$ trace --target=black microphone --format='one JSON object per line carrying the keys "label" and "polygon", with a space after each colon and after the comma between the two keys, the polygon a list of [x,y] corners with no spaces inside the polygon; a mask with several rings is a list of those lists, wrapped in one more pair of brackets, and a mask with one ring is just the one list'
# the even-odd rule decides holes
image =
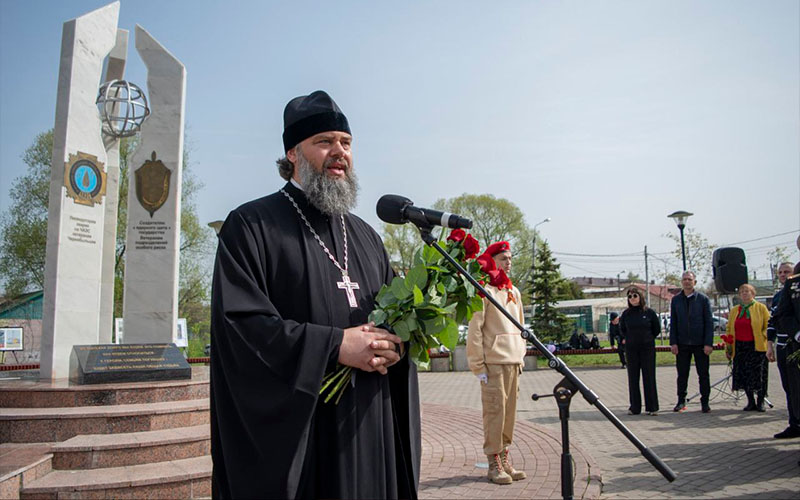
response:
{"label": "black microphone", "polygon": [[472,227],[472,221],[458,215],[434,210],[415,207],[410,199],[399,195],[386,194],[378,200],[376,208],[377,214],[382,221],[393,224],[404,224],[410,221],[419,226],[442,226],[455,229],[460,228],[468,229]]}

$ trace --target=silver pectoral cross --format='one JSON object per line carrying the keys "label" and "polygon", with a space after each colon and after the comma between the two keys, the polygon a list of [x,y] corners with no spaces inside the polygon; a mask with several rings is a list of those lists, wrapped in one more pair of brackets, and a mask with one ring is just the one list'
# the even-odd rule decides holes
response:
{"label": "silver pectoral cross", "polygon": [[360,289],[357,282],[351,282],[347,274],[343,274],[343,282],[337,282],[338,289],[345,289],[346,291],[350,307],[355,308],[358,306],[353,289],[354,290]]}

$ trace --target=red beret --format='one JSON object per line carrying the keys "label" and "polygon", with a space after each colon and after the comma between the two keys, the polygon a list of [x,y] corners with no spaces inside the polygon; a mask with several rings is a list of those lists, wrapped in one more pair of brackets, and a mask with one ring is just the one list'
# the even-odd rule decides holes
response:
{"label": "red beret", "polygon": [[506,241],[500,241],[489,245],[486,251],[489,255],[494,256],[502,252],[510,251],[510,244]]}

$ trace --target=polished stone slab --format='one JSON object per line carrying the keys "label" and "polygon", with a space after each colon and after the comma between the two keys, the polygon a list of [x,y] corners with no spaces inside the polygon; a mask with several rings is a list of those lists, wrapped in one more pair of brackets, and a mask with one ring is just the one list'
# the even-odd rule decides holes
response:
{"label": "polished stone slab", "polygon": [[174,344],[104,344],[100,345],[74,345],[70,360],[70,381],[79,384],[91,384],[125,382],[138,382],[183,379],[191,379],[191,368],[181,352]]}

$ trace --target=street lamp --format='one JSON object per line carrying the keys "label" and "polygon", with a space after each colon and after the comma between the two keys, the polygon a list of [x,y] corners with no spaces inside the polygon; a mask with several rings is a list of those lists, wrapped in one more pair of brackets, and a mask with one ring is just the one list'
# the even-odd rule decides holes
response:
{"label": "street lamp", "polygon": [[688,217],[694,214],[689,212],[683,211],[677,211],[667,216],[674,219],[678,227],[680,232],[681,242],[681,247],[683,267],[683,271],[685,272],[687,268],[686,267],[685,244],[684,237],[684,230]]}
{"label": "street lamp", "polygon": [[618,292],[622,291],[621,290],[621,282],[620,278],[621,274],[625,272],[625,270],[623,270],[617,273]]}
{"label": "street lamp", "polygon": [[532,322],[534,316],[535,308],[534,300],[535,296],[535,289],[533,285],[535,266],[535,260],[536,256],[535,252],[536,244],[536,235],[537,237],[536,228],[542,224],[551,221],[551,217],[547,217],[541,221],[533,226],[533,239],[532,252],[531,275],[531,281],[532,285],[531,292],[531,313],[530,317]]}
{"label": "street lamp", "polygon": [[223,225],[224,221],[220,220],[216,220],[216,221],[209,222],[207,225],[215,230],[215,233],[218,235]]}

